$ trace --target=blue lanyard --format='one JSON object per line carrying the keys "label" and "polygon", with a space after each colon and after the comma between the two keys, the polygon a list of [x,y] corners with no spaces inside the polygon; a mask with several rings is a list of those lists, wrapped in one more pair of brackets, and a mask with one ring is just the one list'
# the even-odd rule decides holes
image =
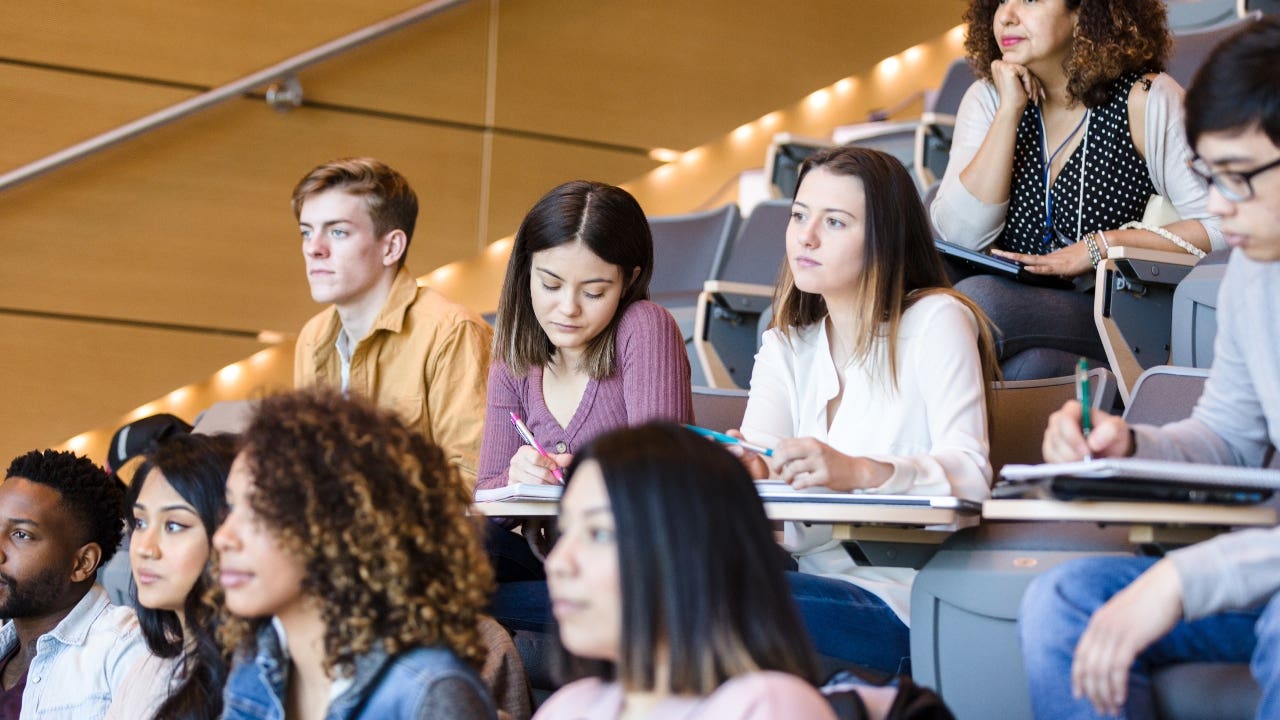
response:
{"label": "blue lanyard", "polygon": [[[1054,215],[1050,178],[1051,167],[1054,160],[1087,122],[1090,112],[1088,108],[1077,125],[1051,154],[1047,154],[1047,134],[1042,116],[1037,109],[1037,114],[1040,120],[1042,155],[1044,162],[1044,177],[1046,218],[1041,242],[1047,247],[1052,246],[1055,235],[1053,219]],[[1083,184],[1083,175],[1081,180]]]}

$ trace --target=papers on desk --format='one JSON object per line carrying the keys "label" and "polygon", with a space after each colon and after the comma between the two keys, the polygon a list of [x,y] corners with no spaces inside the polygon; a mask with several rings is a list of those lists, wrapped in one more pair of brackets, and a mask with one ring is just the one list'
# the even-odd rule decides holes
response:
{"label": "papers on desk", "polygon": [[[756,488],[763,502],[773,502],[841,504],[852,505],[895,505],[968,511],[979,511],[980,503],[947,496],[902,495],[840,492],[820,487],[797,491],[786,483],[778,481],[756,481]],[[559,500],[563,490],[562,485],[526,484],[524,483],[476,491],[476,503],[509,501],[540,501],[553,502]]]}
{"label": "papers on desk", "polygon": [[781,502],[862,505],[897,505],[975,511],[980,510],[980,503],[951,496],[935,496],[841,492],[822,487],[797,490],[785,482],[757,480],[756,486],[761,499],[766,502]]}
{"label": "papers on desk", "polygon": [[1014,497],[1101,500],[1127,500],[1232,504],[1250,504],[1266,501],[1280,486],[1280,471],[1266,469],[1125,458],[1109,458],[1081,462],[1032,465],[1006,465],[1001,472],[1002,482],[993,489],[993,498]]}
{"label": "papers on desk", "polygon": [[496,488],[485,489],[476,491],[475,498],[476,503],[502,501],[528,501],[532,500],[555,501],[561,497],[563,490],[563,485],[532,484],[520,483]]}

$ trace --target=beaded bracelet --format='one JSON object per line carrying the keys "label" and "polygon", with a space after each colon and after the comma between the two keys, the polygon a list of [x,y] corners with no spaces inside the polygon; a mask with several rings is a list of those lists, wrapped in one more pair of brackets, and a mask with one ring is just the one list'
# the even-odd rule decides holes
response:
{"label": "beaded bracelet", "polygon": [[1179,236],[1164,228],[1140,222],[1129,222],[1121,226],[1120,230],[1129,229],[1139,229],[1148,231],[1164,238],[1188,253],[1198,258],[1204,258],[1205,252]]}
{"label": "beaded bracelet", "polygon": [[1085,243],[1089,256],[1090,262],[1095,270],[1103,258],[1093,232],[1082,237],[1082,241]]}

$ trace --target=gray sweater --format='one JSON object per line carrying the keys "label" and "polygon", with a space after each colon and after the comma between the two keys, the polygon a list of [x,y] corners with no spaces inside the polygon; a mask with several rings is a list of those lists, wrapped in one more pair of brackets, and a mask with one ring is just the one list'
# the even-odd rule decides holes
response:
{"label": "gray sweater", "polygon": [[[1158,427],[1135,425],[1137,457],[1259,467],[1264,463],[1269,446],[1280,446],[1280,262],[1254,262],[1237,250],[1232,252],[1219,296],[1214,363],[1202,395],[1190,419]],[[1169,554],[1182,580],[1185,618],[1192,620],[1223,611],[1256,607],[1280,591],[1280,528],[1234,532]]]}

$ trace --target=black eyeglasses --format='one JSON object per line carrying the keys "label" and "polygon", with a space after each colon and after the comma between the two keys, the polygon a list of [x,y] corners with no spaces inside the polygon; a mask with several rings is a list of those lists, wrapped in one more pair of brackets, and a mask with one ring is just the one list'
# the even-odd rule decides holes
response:
{"label": "black eyeglasses", "polygon": [[1254,197],[1254,191],[1251,182],[1252,178],[1267,171],[1280,166],[1280,158],[1270,163],[1247,172],[1227,171],[1213,171],[1206,160],[1197,157],[1187,161],[1189,169],[1205,182],[1210,183],[1228,200],[1234,202],[1244,202]]}

